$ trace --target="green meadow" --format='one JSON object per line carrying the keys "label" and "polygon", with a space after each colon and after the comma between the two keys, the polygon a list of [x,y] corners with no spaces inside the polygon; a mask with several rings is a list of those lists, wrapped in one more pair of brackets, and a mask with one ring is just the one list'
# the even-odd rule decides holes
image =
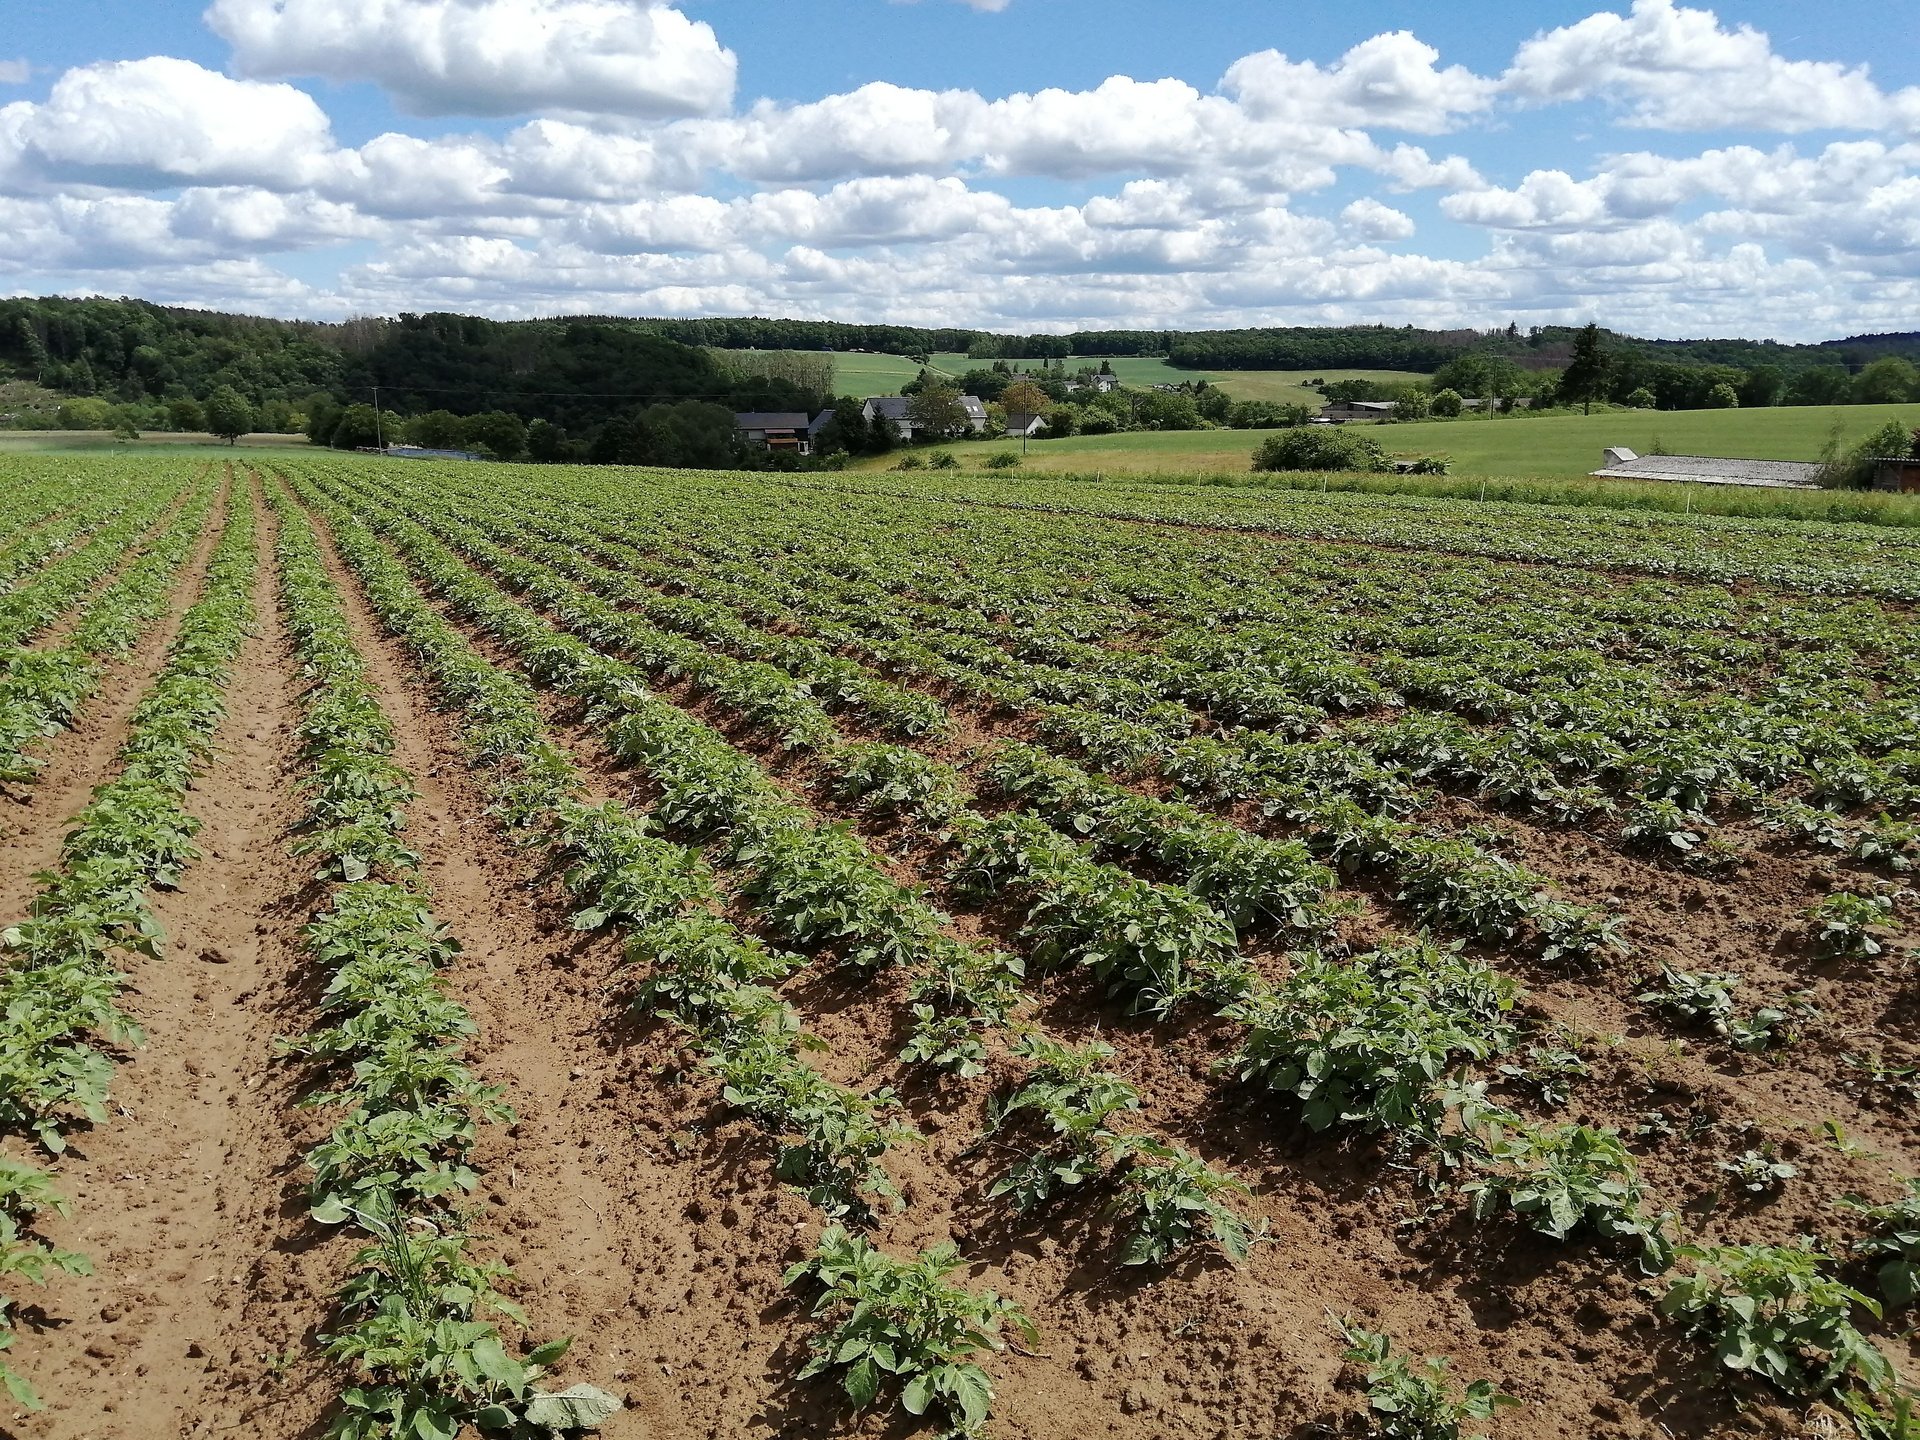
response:
{"label": "green meadow", "polygon": [[[1817,460],[1833,433],[1847,445],[1895,417],[1910,426],[1920,425],[1920,404],[1878,406],[1789,407],[1749,410],[1652,412],[1619,410],[1606,413],[1463,418],[1368,427],[1390,453],[1402,456],[1445,455],[1457,476],[1578,478],[1601,466],[1605,447],[1624,445],[1644,455],[1663,447],[1669,453],[1757,459]],[[1254,450],[1269,431],[1216,429],[1178,432],[1142,432],[1031,442],[1026,463],[1027,469],[1120,474],[1199,474],[1249,471]],[[968,444],[957,451],[969,467],[984,458],[988,444]]]}

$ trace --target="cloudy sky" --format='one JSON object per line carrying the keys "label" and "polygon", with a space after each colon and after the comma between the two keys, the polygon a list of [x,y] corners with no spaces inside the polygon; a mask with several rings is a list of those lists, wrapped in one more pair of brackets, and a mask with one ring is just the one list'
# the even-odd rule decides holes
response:
{"label": "cloudy sky", "polygon": [[1041,330],[1340,322],[1489,325],[1596,319],[1637,334],[1820,337],[1920,326],[1920,17],[1912,0],[1722,0],[1711,10],[1666,0],[1483,0],[1473,5],[1190,0],[215,0],[205,9],[139,0],[0,0],[0,293],[102,293],[316,318],[441,308],[486,313],[762,314]]}

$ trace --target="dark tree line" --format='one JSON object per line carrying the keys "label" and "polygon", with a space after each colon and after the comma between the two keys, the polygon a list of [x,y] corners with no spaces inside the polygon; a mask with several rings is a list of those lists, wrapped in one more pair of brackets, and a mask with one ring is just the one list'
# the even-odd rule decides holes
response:
{"label": "dark tree line", "polygon": [[[1008,337],[975,330],[750,318],[677,320],[595,317],[503,322],[451,314],[415,314],[332,323],[275,320],[155,305],[138,299],[0,299],[0,370],[118,411],[111,422],[183,427],[218,394],[238,396],[261,429],[305,428],[336,443],[387,438],[389,413],[402,422],[437,412],[472,420],[489,450],[521,431],[525,450],[562,458],[647,453],[661,463],[695,463],[722,450],[718,415],[742,410],[817,411],[831,400],[814,382],[745,373],[711,350],[866,350],[898,354],[965,353],[973,360],[964,388],[992,400],[1016,364],[1095,355],[1163,355],[1190,369],[1390,369],[1430,373],[1459,393],[1526,393],[1517,376],[1543,383],[1575,361],[1579,331],[1566,327],[1441,331],[1382,326],[1247,329],[1220,331],[1111,330]],[[1920,333],[1851,337],[1814,346],[1737,340],[1647,341],[1596,331],[1607,358],[1603,374],[1578,386],[1591,399],[1683,409],[1719,404],[1827,403],[1920,398]],[[1135,399],[1125,417],[1085,414],[1078,423],[1176,427],[1185,415],[1140,417]],[[1054,366],[1032,376],[1057,406],[1067,399]]]}

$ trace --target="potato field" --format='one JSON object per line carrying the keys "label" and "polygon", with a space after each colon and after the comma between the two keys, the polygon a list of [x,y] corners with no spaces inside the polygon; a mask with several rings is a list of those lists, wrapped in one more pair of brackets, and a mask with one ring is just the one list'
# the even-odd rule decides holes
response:
{"label": "potato field", "polygon": [[0,985],[0,1357],[7,1435],[29,1440],[347,1437],[1111,1437],[1920,1437],[1920,971],[1920,531],[1355,495],[862,474],[758,475],[237,454],[0,457]]}

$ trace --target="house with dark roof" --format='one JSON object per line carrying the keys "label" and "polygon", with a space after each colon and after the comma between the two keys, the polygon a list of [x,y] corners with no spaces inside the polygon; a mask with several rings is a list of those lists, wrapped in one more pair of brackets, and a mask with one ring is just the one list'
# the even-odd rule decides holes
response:
{"label": "house with dark roof", "polygon": [[1595,478],[1752,486],[1776,488],[1813,488],[1820,467],[1818,463],[1670,455],[1640,456],[1627,447],[1610,447],[1603,452],[1605,466],[1589,474]]}
{"label": "house with dark roof", "polygon": [[734,425],[746,444],[772,451],[783,451],[805,456],[813,453],[813,432],[806,412],[750,412],[734,414]]}
{"label": "house with dark roof", "polygon": [[[863,407],[863,414],[870,424],[878,420],[884,420],[894,425],[899,439],[909,441],[916,439],[918,427],[912,421],[910,413],[910,396],[879,396],[868,398]],[[959,396],[959,402],[966,413],[969,427],[976,436],[985,432],[989,423],[989,417],[984,403],[976,396]]]}

